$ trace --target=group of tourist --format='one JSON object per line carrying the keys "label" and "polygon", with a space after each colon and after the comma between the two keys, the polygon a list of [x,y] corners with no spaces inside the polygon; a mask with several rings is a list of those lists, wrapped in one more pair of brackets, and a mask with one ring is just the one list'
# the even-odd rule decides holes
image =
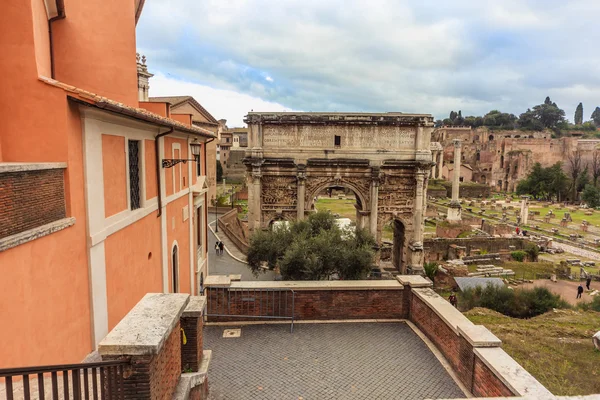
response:
{"label": "group of tourist", "polygon": [[224,250],[224,245],[222,241],[216,241],[216,242],[214,247],[217,255],[222,255]]}
{"label": "group of tourist", "polygon": [[[576,298],[578,299],[582,297],[582,293],[584,292],[584,289],[581,283],[580,284],[577,289],[577,296]],[[586,286],[588,291],[591,290],[590,287],[591,282],[592,278],[588,276],[586,280]]]}

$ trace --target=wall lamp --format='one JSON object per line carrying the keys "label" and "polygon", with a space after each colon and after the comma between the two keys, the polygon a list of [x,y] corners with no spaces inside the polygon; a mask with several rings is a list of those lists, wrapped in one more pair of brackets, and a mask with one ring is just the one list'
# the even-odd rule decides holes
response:
{"label": "wall lamp", "polygon": [[199,157],[201,149],[201,143],[199,143],[197,139],[193,139],[195,140],[189,144],[190,148],[191,148],[191,152],[194,157],[193,159],[162,159],[162,168],[170,168],[174,166],[179,163],[185,163],[189,161],[199,162]]}

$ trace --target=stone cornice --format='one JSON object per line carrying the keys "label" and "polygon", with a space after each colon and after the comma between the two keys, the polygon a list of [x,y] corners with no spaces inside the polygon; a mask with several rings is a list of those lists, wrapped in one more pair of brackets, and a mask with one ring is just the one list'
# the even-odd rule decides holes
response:
{"label": "stone cornice", "polygon": [[433,127],[433,117],[428,114],[379,113],[317,113],[275,112],[271,113],[265,112],[252,112],[245,116],[244,122],[250,125],[252,124],[309,125],[313,124],[322,125],[378,125],[382,126]]}

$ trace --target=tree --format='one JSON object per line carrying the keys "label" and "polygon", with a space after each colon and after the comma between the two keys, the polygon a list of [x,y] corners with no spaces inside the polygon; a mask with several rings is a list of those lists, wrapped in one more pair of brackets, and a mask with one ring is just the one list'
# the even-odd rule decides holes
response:
{"label": "tree", "polygon": [[542,130],[545,128],[552,129],[556,129],[559,124],[565,122],[565,112],[547,97],[543,104],[537,105],[520,115],[519,122],[518,124],[520,128],[528,130]]}
{"label": "tree", "polygon": [[552,103],[549,96],[548,95],[545,99],[544,104],[549,105],[553,104]]}
{"label": "tree", "polygon": [[498,110],[492,110],[483,117],[483,125],[491,128],[504,129],[510,130],[514,129],[517,118],[515,115],[507,113],[503,113]]}
{"label": "tree", "polygon": [[535,163],[531,171],[525,179],[520,181],[517,186],[517,194],[523,195],[528,193],[536,198],[543,198],[550,200],[554,195],[560,201],[561,197],[566,194],[568,187],[568,178],[564,173],[560,162],[548,168],[543,168],[540,163]]}
{"label": "tree", "polygon": [[572,201],[575,201],[577,196],[578,181],[584,169],[584,165],[582,159],[581,152],[577,150],[567,155],[568,166],[571,179]]}
{"label": "tree", "polygon": [[223,177],[223,169],[220,160],[217,160],[216,163],[216,177],[217,183],[221,181]]}
{"label": "tree", "polygon": [[464,117],[463,119],[461,110],[459,110],[457,115],[455,119],[453,121],[453,125],[458,126],[463,125],[464,121]]}
{"label": "tree", "polygon": [[591,118],[596,126],[599,127],[600,127],[600,107],[596,107],[594,111],[591,116]]}
{"label": "tree", "polygon": [[597,208],[595,207],[600,207],[600,189],[590,184],[585,186],[582,194],[582,198],[586,203],[589,207]]}
{"label": "tree", "polygon": [[577,125],[581,125],[583,122],[583,106],[581,102],[580,102],[577,107],[574,116],[574,123]]}
{"label": "tree", "polygon": [[458,115],[455,111],[451,111],[449,117],[450,120],[453,121],[455,120]]}
{"label": "tree", "polygon": [[278,266],[283,280],[318,280],[327,279],[336,274],[341,279],[363,279],[368,275],[373,262],[375,239],[368,231],[359,228],[345,229],[339,228],[333,215],[325,210],[310,215],[308,219],[290,223],[267,232],[258,230],[250,239],[250,244],[247,256],[249,266],[254,274],[258,274],[263,264],[267,265],[270,270]]}
{"label": "tree", "polygon": [[518,121],[518,126],[522,129],[537,131],[542,131],[544,128],[543,124],[539,121],[535,113],[530,108],[524,113],[520,114]]}
{"label": "tree", "polygon": [[599,176],[600,178],[600,152],[599,150],[595,150],[592,155],[591,168],[591,172],[593,180],[593,185],[597,187],[598,181]]}

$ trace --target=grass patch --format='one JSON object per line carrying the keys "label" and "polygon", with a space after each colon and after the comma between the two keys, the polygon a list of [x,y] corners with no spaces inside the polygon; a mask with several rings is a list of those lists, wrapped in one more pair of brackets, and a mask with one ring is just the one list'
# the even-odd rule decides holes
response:
{"label": "grass patch", "polygon": [[593,349],[591,338],[600,326],[600,313],[591,311],[583,312],[568,310],[557,310],[526,320],[511,318],[487,309],[477,308],[464,314],[474,323],[484,325],[503,341],[503,349],[554,394],[566,396],[600,393],[600,352]]}
{"label": "grass patch", "polygon": [[551,262],[528,262],[509,261],[502,263],[502,267],[506,269],[512,269],[515,273],[515,278],[520,279],[536,279],[536,274],[552,274],[555,270],[555,265]]}
{"label": "grass patch", "polygon": [[316,208],[319,210],[329,210],[334,214],[338,214],[342,218],[349,218],[355,222],[356,220],[356,209],[354,205],[357,202],[353,199],[324,198],[319,198],[316,203]]}

